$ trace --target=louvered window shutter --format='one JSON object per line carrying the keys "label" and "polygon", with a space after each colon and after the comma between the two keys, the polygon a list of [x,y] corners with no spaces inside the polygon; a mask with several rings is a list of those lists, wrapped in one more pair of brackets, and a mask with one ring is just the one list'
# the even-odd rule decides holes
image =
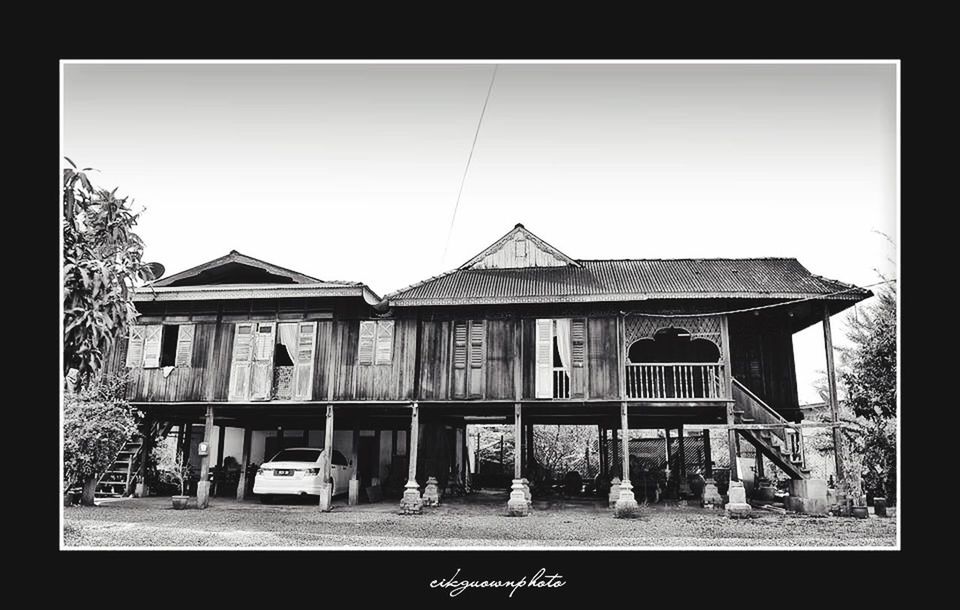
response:
{"label": "louvered window shutter", "polygon": [[454,367],[458,369],[462,369],[466,368],[467,352],[467,326],[466,322],[455,322],[454,327]]}
{"label": "louvered window shutter", "polygon": [[273,360],[276,341],[275,327],[277,323],[271,322],[257,323],[257,330],[255,334],[255,345],[251,377],[251,400],[270,400],[273,378]]}
{"label": "louvered window shutter", "polygon": [[131,368],[142,367],[143,361],[145,327],[141,325],[135,325],[129,327],[129,334],[126,358],[126,367]]}
{"label": "louvered window shutter", "polygon": [[314,362],[317,326],[317,322],[305,322],[298,325],[297,353],[296,357],[293,382],[294,386],[294,400],[312,400]]}
{"label": "louvered window shutter", "polygon": [[483,321],[472,321],[470,329],[470,362],[471,368],[479,368],[483,367],[484,357],[483,341],[484,337],[484,325]]}
{"label": "louvered window shutter", "polygon": [[537,319],[536,325],[536,398],[553,398],[553,382],[552,378],[553,368],[553,319]]}
{"label": "louvered window shutter", "polygon": [[394,321],[390,320],[377,321],[377,330],[375,356],[375,364],[388,364],[392,361]]}
{"label": "louvered window shutter", "polygon": [[195,329],[195,325],[180,325],[178,329],[178,335],[175,362],[175,366],[188,368],[191,367]]}
{"label": "louvered window shutter", "polygon": [[162,331],[162,325],[150,325],[146,326],[143,350],[143,364],[144,368],[155,368],[159,367],[161,347]]}
{"label": "louvered window shutter", "polygon": [[586,322],[582,319],[573,319],[571,322],[571,358],[573,367],[583,367],[585,363],[586,339]]}
{"label": "louvered window shutter", "polygon": [[374,347],[376,331],[376,321],[360,321],[358,354],[359,364],[364,365],[368,365],[373,363],[374,355]]}
{"label": "louvered window shutter", "polygon": [[230,375],[229,400],[234,401],[248,400],[250,395],[250,371],[254,346],[255,324],[250,322],[242,322],[236,324]]}

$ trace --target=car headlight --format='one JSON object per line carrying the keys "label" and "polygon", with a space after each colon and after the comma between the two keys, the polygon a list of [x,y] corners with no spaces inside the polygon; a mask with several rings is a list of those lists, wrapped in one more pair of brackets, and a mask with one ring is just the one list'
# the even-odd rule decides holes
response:
{"label": "car headlight", "polygon": [[304,470],[304,476],[315,476],[319,474],[319,468],[309,468]]}

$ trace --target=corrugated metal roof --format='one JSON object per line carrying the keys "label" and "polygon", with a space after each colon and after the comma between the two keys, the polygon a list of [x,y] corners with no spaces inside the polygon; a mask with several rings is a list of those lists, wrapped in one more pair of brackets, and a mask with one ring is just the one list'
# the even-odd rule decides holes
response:
{"label": "corrugated metal roof", "polygon": [[750,258],[746,259],[668,259],[584,260],[576,261],[582,266],[536,267],[509,269],[457,269],[387,295],[390,305],[506,304],[510,303],[571,302],[689,298],[759,298],[786,299],[818,297],[846,300],[860,300],[870,295],[869,291],[812,274],[794,258]]}

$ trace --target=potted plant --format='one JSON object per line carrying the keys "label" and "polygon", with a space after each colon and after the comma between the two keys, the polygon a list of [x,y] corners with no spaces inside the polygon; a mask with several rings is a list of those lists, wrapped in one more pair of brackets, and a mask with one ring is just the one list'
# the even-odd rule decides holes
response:
{"label": "potted plant", "polygon": [[189,498],[186,494],[186,485],[189,480],[191,472],[189,463],[185,463],[183,459],[183,455],[179,454],[174,451],[167,451],[162,455],[158,468],[161,473],[162,480],[167,483],[178,486],[181,494],[172,496],[172,507],[178,510],[186,508]]}

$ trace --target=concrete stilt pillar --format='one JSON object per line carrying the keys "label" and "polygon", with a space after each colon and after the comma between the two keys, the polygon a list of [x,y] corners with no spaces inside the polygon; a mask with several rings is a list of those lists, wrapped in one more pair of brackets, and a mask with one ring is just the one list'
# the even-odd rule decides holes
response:
{"label": "concrete stilt pillar", "polygon": [[419,441],[419,422],[418,405],[415,401],[412,405],[411,424],[409,439],[410,449],[408,453],[409,458],[408,479],[400,506],[401,514],[421,514],[423,503],[416,478],[418,445]]}
{"label": "concrete stilt pillar", "polygon": [[611,482],[611,486],[608,497],[608,505],[611,509],[615,507],[616,503],[619,498],[621,481],[619,477],[614,477]]}
{"label": "concrete stilt pillar", "polygon": [[334,414],[333,405],[327,405],[324,433],[324,446],[325,458],[323,463],[321,489],[319,503],[319,507],[322,512],[329,512],[332,508],[332,493],[333,491],[331,461],[333,448]]}
{"label": "concrete stilt pillar", "polygon": [[197,488],[197,502],[198,508],[203,509],[207,508],[209,504],[210,487],[209,476],[209,465],[210,461],[209,450],[209,446],[212,436],[214,421],[214,409],[212,405],[208,405],[206,409],[206,414],[204,428],[204,442],[206,445],[206,449],[201,456],[201,467],[200,478]]}
{"label": "concrete stilt pillar", "polygon": [[249,426],[245,426],[244,431],[239,478],[237,490],[237,500],[241,501],[245,499],[247,480],[246,472],[249,465],[252,440],[252,430]]}
{"label": "concrete stilt pillar", "polygon": [[624,400],[621,404],[622,451],[623,457],[623,463],[622,467],[624,475],[619,487],[619,496],[614,510],[616,518],[628,518],[638,516],[639,512],[639,507],[632,490],[632,485],[630,480],[629,457],[629,438],[628,415],[628,405]]}
{"label": "concrete stilt pillar", "polygon": [[435,507],[440,505],[440,495],[437,478],[431,475],[427,480],[422,500],[424,506],[430,506]]}
{"label": "concrete stilt pillar", "polygon": [[353,434],[352,457],[351,464],[352,468],[351,477],[348,484],[348,505],[353,506],[359,504],[359,496],[360,484],[358,476],[359,448],[360,436],[358,428],[354,424]]}
{"label": "concrete stilt pillar", "polygon": [[746,501],[746,495],[744,486],[742,481],[736,480],[731,480],[729,485],[728,496],[728,502],[725,506],[726,513],[732,518],[740,518],[750,516],[752,508]]}
{"label": "concrete stilt pillar", "polygon": [[522,465],[522,442],[523,433],[521,415],[521,407],[520,403],[515,403],[515,423],[514,428],[515,434],[514,463],[514,478],[512,484],[511,491],[507,506],[509,516],[527,516],[530,511],[530,504],[521,471]]}

